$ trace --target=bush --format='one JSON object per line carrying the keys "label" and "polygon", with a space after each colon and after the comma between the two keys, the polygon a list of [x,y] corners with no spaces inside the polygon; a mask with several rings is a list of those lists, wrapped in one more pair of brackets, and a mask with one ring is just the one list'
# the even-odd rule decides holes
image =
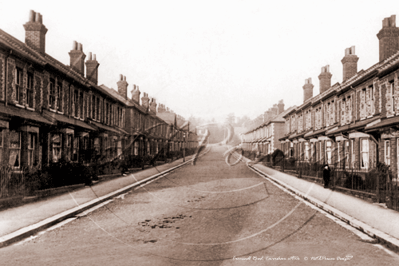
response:
{"label": "bush", "polygon": [[377,189],[377,178],[379,181],[379,189],[381,190],[385,190],[386,188],[387,183],[388,183],[392,180],[394,176],[389,166],[381,162],[377,162],[377,167],[371,170],[370,172],[366,174],[365,179],[365,185],[366,189],[373,190]]}
{"label": "bush", "polygon": [[350,189],[357,189],[355,190],[363,189],[365,188],[364,183],[362,177],[356,174],[344,171],[345,176],[345,180],[343,186],[344,187]]}

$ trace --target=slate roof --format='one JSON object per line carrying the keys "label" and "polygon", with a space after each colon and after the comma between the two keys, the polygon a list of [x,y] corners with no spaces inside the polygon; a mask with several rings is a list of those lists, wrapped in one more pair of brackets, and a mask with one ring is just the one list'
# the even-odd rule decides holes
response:
{"label": "slate roof", "polygon": [[[31,48],[23,42],[22,42],[11,35],[0,29],[0,45],[2,45],[25,58],[32,61],[37,64],[44,66],[50,66],[59,71],[65,75],[78,81],[84,85],[89,87],[90,86],[95,88],[102,92],[101,87],[88,80],[84,77],[72,69],[71,67],[64,64],[47,54],[42,54]],[[112,98],[125,104],[127,104],[127,101],[115,91],[114,93],[108,88],[106,86],[105,93]]]}

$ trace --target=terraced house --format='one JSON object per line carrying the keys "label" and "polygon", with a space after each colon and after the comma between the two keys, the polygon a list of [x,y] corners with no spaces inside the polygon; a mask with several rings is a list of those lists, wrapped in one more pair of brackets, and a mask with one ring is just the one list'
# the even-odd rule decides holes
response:
{"label": "terraced house", "polygon": [[[101,159],[110,160],[123,154],[131,156],[154,156],[163,147],[166,155],[171,126],[156,115],[157,102],[145,93],[141,99],[141,105],[139,86],[133,85],[132,100],[127,97],[128,84],[125,76],[121,75],[117,84],[117,90],[98,84],[98,72],[99,64],[95,54],[89,53],[87,60],[81,43],[74,42],[70,54],[70,65],[65,65],[46,53],[46,28],[41,14],[31,11],[29,20],[25,25],[25,42],[22,42],[0,29],[0,165],[8,165],[16,170],[26,167],[46,164],[63,160],[72,162],[87,163]],[[178,135],[176,141],[183,143],[183,134]],[[173,130],[184,131],[175,124]]]}
{"label": "terraced house", "polygon": [[286,120],[286,135],[280,139],[282,149],[286,155],[294,158],[299,162],[313,162],[321,164],[327,163],[337,169],[348,169],[355,170],[357,174],[364,177],[371,169],[376,168],[378,162],[385,163],[397,176],[399,161],[399,82],[398,78],[399,68],[399,29],[396,25],[396,16],[383,19],[382,28],[377,35],[379,42],[379,62],[365,70],[357,71],[357,63],[359,59],[355,52],[355,47],[346,48],[342,61],[343,67],[343,82],[331,85],[332,75],[329,70],[329,66],[322,67],[319,77],[320,85],[320,94],[313,96],[313,86],[311,79],[307,79],[303,87],[304,93],[304,103],[289,112],[284,116]]}
{"label": "terraced house", "polygon": [[[252,129],[242,134],[243,147],[245,151],[250,151],[254,149],[265,155],[272,154],[275,150],[280,148],[280,144],[279,139],[284,135],[285,129],[285,120],[283,117],[293,109],[293,107],[284,110],[284,104],[282,99],[278,104],[274,104],[273,107],[268,109],[262,116],[263,121],[260,125],[256,126]],[[256,120],[260,120],[257,117]]]}

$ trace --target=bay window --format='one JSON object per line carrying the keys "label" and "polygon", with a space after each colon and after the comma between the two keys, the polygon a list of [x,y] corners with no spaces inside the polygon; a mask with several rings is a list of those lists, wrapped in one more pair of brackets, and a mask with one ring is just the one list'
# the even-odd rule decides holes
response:
{"label": "bay window", "polygon": [[332,142],[330,141],[326,141],[325,144],[326,150],[326,154],[327,162],[330,166],[332,163],[332,157],[331,159],[332,153]]}
{"label": "bay window", "polygon": [[56,163],[57,162],[61,159],[62,139],[62,135],[58,133],[51,135],[51,150],[52,162]]}
{"label": "bay window", "polygon": [[384,143],[384,161],[386,165],[390,165],[390,140],[385,140]]}
{"label": "bay window", "polygon": [[369,140],[367,139],[361,139],[361,158],[361,166],[360,164],[361,169],[368,169],[369,163]]}
{"label": "bay window", "polygon": [[28,133],[28,166],[32,166],[36,164],[36,158],[35,154],[36,148],[37,137],[36,133]]}
{"label": "bay window", "polygon": [[10,143],[9,149],[10,153],[9,158],[9,164],[12,168],[19,169],[21,165],[21,133],[19,132],[14,131],[10,131],[9,141]]}

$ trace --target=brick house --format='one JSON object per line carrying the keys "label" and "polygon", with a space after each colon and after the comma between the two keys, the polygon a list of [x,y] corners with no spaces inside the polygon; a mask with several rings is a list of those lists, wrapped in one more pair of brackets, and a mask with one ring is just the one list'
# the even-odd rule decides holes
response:
{"label": "brick house", "polygon": [[[279,139],[285,134],[285,121],[284,116],[292,111],[294,107],[288,108],[290,109],[284,111],[284,104],[282,99],[278,104],[273,105],[273,107],[268,109],[263,116],[263,123],[248,131],[241,135],[245,151],[246,150],[251,150],[256,145],[258,146],[261,153],[264,154],[272,154],[275,150],[280,148],[280,143]],[[256,118],[255,121],[256,122],[260,118]]]}
{"label": "brick house", "polygon": [[121,75],[117,85],[117,91],[104,85],[98,86],[98,62],[95,54],[89,53],[87,61],[81,44],[74,41],[70,54],[70,65],[65,65],[44,52],[47,29],[44,25],[41,14],[31,11],[29,20],[25,25],[25,44],[0,29],[0,165],[9,165],[15,169],[56,162],[62,160],[84,163],[100,158],[111,159],[123,154],[144,156],[156,154],[167,138],[167,123],[155,115],[157,105],[154,99],[150,100],[145,92],[140,106],[140,90],[135,84],[131,100],[127,95],[128,84],[125,76]]}
{"label": "brick house", "polygon": [[399,161],[399,132],[397,127],[399,120],[399,82],[398,78],[399,68],[399,29],[396,25],[395,15],[384,19],[382,28],[377,35],[379,42],[379,62],[365,70],[357,71],[357,65],[358,57],[353,46],[345,50],[345,55],[341,61],[343,65],[343,82],[331,85],[331,74],[328,66],[322,67],[319,77],[320,85],[320,93],[313,97],[313,86],[310,79],[306,79],[304,87],[304,100],[302,104],[284,116],[286,120],[286,135],[280,139],[282,148],[287,155],[295,157],[297,161],[327,163],[339,169],[353,169],[360,172],[366,173],[377,166],[377,162],[382,162],[390,166],[391,170],[397,173]]}

